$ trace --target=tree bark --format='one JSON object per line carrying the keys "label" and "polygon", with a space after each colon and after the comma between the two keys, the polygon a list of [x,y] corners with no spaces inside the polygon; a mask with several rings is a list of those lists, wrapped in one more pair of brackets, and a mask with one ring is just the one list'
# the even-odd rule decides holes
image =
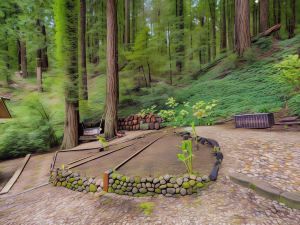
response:
{"label": "tree bark", "polygon": [[228,17],[228,47],[231,51],[232,50],[234,49],[235,41],[234,25],[235,13],[235,0],[227,0],[227,4],[228,14],[227,19]]}
{"label": "tree bark", "polygon": [[66,67],[66,77],[65,100],[65,114],[64,131],[64,135],[61,147],[63,149],[67,149],[75,147],[78,143],[79,112],[78,89],[78,13],[79,15],[77,2],[73,0],[65,0],[64,5],[65,9],[62,11],[66,14],[63,15],[65,21],[64,30],[65,32],[63,36],[65,47],[61,52],[66,58],[64,63]]}
{"label": "tree bark", "polygon": [[43,42],[44,40],[44,46],[42,50],[41,64],[42,68],[43,71],[47,71],[49,66],[48,56],[47,43],[47,38],[46,29],[45,25],[42,25],[42,33],[44,38]]}
{"label": "tree bark", "polygon": [[214,60],[216,57],[216,0],[209,0],[209,5],[211,18],[212,34],[212,56]]}
{"label": "tree bark", "polygon": [[183,68],[184,60],[184,49],[185,51],[184,44],[184,4],[183,6],[184,2],[183,0],[178,0],[176,4],[176,14],[178,18],[178,29],[179,33],[177,36],[178,44],[177,42],[176,51],[177,55],[176,66],[178,72],[181,72]]}
{"label": "tree bark", "polygon": [[261,0],[259,1],[260,15],[260,32],[263,32],[268,29],[268,6],[269,8],[268,0]]}
{"label": "tree bark", "polygon": [[[274,24],[272,25],[279,24],[281,23],[281,4],[280,0],[273,0],[273,20]],[[280,37],[279,32],[275,32],[277,33],[274,33],[274,35],[276,39],[280,39]]]}
{"label": "tree bark", "polygon": [[222,52],[226,51],[227,47],[227,34],[226,17],[226,0],[222,0],[221,3],[221,41],[220,45],[221,51]]}
{"label": "tree bark", "polygon": [[293,38],[295,35],[296,17],[296,1],[294,0],[287,0],[287,6],[286,4],[287,9],[287,13],[288,12],[286,16],[287,26],[288,36],[289,38]]}
{"label": "tree bark", "polygon": [[117,113],[118,91],[118,68],[117,43],[118,43],[117,36],[117,9],[115,0],[107,0],[107,77],[106,100],[106,104],[105,127],[105,137],[109,139],[114,137],[116,135],[117,127]]}
{"label": "tree bark", "polygon": [[235,3],[235,49],[239,56],[242,56],[245,50],[251,46],[250,24],[249,0],[236,0]]}
{"label": "tree bark", "polygon": [[82,97],[84,100],[88,100],[88,85],[87,78],[86,51],[86,0],[80,0],[80,43],[81,69],[82,89]]}
{"label": "tree bark", "polygon": [[27,61],[26,46],[26,42],[22,40],[20,42],[20,49],[21,65],[22,77],[25,78],[28,76],[27,67]]}
{"label": "tree bark", "polygon": [[124,31],[125,29],[124,41],[127,48],[129,47],[130,41],[130,0],[125,0],[125,27]]}
{"label": "tree bark", "polygon": [[[36,73],[37,83],[38,90],[39,92],[43,92],[42,76],[42,64],[41,60],[40,56],[41,58],[41,53],[39,53],[39,55],[37,59]],[[39,50],[38,50],[39,52],[41,51]]]}

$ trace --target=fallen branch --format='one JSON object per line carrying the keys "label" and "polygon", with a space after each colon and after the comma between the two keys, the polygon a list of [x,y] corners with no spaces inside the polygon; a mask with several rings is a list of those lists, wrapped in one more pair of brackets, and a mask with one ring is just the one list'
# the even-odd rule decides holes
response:
{"label": "fallen branch", "polygon": [[258,41],[258,39],[262,37],[266,37],[269,36],[275,32],[279,31],[281,27],[281,24],[276,24],[265,31],[261,33],[260,32],[257,36],[253,37],[251,41],[252,41],[253,44],[255,42]]}

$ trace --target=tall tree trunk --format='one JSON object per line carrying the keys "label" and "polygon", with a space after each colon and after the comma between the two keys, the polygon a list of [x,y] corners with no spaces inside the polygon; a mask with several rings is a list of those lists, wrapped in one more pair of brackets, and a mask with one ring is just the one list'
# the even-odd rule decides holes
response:
{"label": "tall tree trunk", "polygon": [[208,21],[207,26],[207,62],[209,62],[210,64],[211,60],[211,44],[210,40],[211,34],[210,24]]}
{"label": "tall tree trunk", "polygon": [[260,17],[260,32],[263,32],[267,30],[268,28],[268,9],[269,7],[268,0],[261,0],[259,1]]}
{"label": "tall tree trunk", "polygon": [[82,97],[84,100],[88,100],[88,85],[87,78],[86,51],[86,0],[80,0],[80,47],[81,65],[81,69],[82,89]]}
{"label": "tall tree trunk", "polygon": [[126,46],[128,49],[130,42],[130,0],[125,0],[125,27],[124,32],[125,30],[124,41]]}
{"label": "tall tree trunk", "polygon": [[235,45],[235,34],[234,30],[235,24],[234,22],[235,18],[235,0],[227,0],[228,17],[228,48],[231,50],[233,50]]}
{"label": "tall tree trunk", "polygon": [[20,39],[18,39],[17,42],[18,58],[18,70],[21,71],[21,48]]}
{"label": "tall tree trunk", "polygon": [[[281,4],[280,0],[273,0],[273,21],[274,21],[273,25],[280,24],[281,22]],[[275,32],[274,36],[275,36],[276,39],[280,39],[280,37],[279,32]]]}
{"label": "tall tree trunk", "polygon": [[226,51],[227,45],[227,34],[226,17],[226,0],[222,0],[221,3],[221,41],[220,45],[221,51],[222,52]]}
{"label": "tall tree trunk", "polygon": [[44,46],[42,50],[42,56],[41,61],[42,69],[43,71],[47,71],[49,66],[48,56],[47,43],[47,38],[46,29],[45,25],[42,25],[42,33],[44,38],[43,42],[44,40]]}
{"label": "tall tree trunk", "polygon": [[258,6],[256,2],[256,0],[251,0],[252,2],[252,35],[255,36],[258,34],[257,23],[258,25],[258,20],[257,16],[258,12]]}
{"label": "tall tree trunk", "polygon": [[209,0],[209,5],[211,18],[212,34],[212,56],[214,60],[216,57],[216,0]]}
{"label": "tall tree trunk", "polygon": [[176,64],[177,71],[180,72],[182,71],[184,62],[184,49],[185,51],[184,44],[184,1],[182,0],[177,0],[176,9],[176,14],[178,18],[178,29],[179,33],[177,36],[178,42],[176,48],[177,57]]}
{"label": "tall tree trunk", "polygon": [[287,24],[288,37],[291,38],[295,36],[296,17],[296,0],[286,0],[287,2],[286,6],[287,8],[286,18]]}
{"label": "tall tree trunk", "polygon": [[242,56],[245,50],[250,47],[251,43],[250,26],[250,22],[249,1],[247,0],[235,0],[235,49],[240,57],[241,56]]}
{"label": "tall tree trunk", "polygon": [[21,65],[22,77],[25,78],[28,76],[27,67],[27,59],[26,46],[26,42],[22,40],[20,42],[20,49]]}
{"label": "tall tree trunk", "polygon": [[105,137],[109,139],[109,138],[113,138],[116,134],[117,128],[117,113],[118,91],[118,67],[117,44],[118,43],[117,36],[117,8],[115,0],[107,0],[107,79],[106,98],[106,102],[105,129]]}
{"label": "tall tree trunk", "polygon": [[78,143],[79,112],[78,93],[78,29],[79,1],[70,0],[66,0],[62,3],[59,3],[61,0],[55,0],[61,5],[64,9],[58,12],[59,18],[63,18],[64,22],[64,26],[60,32],[61,37],[63,38],[64,48],[60,54],[64,55],[64,62],[60,62],[65,65],[66,71],[65,70],[66,76],[65,101],[65,112],[64,131],[64,135],[61,147],[63,149],[67,149],[75,147]]}
{"label": "tall tree trunk", "polygon": [[130,1],[132,2],[132,19],[131,34],[131,42],[134,43],[135,41],[135,37],[137,29],[137,0]]}
{"label": "tall tree trunk", "polygon": [[168,49],[169,63],[169,74],[170,84],[171,86],[173,82],[172,71],[172,65],[171,50],[171,39],[170,35],[171,35],[169,22],[167,28],[168,29],[167,32],[167,36],[168,40],[167,38],[168,42],[167,40],[168,45]]}
{"label": "tall tree trunk", "polygon": [[37,84],[38,90],[39,92],[43,92],[43,88],[42,75],[42,69],[41,54],[41,50],[38,50],[38,54],[36,55],[38,55],[36,61],[37,59],[36,72]]}

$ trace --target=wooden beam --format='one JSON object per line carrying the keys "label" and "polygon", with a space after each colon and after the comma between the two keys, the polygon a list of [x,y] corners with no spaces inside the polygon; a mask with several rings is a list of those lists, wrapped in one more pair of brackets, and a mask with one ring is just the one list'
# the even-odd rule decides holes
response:
{"label": "wooden beam", "polygon": [[20,167],[16,170],[14,174],[11,178],[6,184],[2,190],[1,189],[0,195],[8,193],[9,191],[15,183],[23,171],[26,165],[30,158],[31,154],[27,154],[23,161],[23,162]]}
{"label": "wooden beam", "polygon": [[[79,166],[86,163],[94,160],[105,156],[121,150],[130,146],[134,145],[135,144],[131,144],[120,148],[106,153],[101,155],[95,155],[92,157],[90,157],[82,161],[80,161],[69,166],[68,169],[71,169]],[[99,152],[98,154],[100,154]]]}

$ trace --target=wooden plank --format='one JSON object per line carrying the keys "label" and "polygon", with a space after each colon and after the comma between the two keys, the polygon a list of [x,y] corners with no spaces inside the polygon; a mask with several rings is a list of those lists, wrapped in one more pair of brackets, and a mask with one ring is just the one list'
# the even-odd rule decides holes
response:
{"label": "wooden plank", "polygon": [[71,169],[79,166],[86,163],[91,161],[105,156],[121,150],[130,146],[134,145],[135,144],[131,144],[120,148],[106,153],[101,155],[95,155],[92,157],[90,157],[82,161],[80,161],[74,164],[69,166],[68,169]]}
{"label": "wooden plank", "polygon": [[161,138],[167,134],[164,134],[160,136],[154,140],[147,144],[143,147],[128,158],[119,164],[114,168],[114,170],[118,170],[120,168],[129,161],[133,158],[139,154],[144,150],[154,143]]}
{"label": "wooden plank", "polygon": [[[99,153],[94,154],[89,156],[86,156],[82,158],[77,159],[66,164],[69,165],[70,165],[83,160],[94,156],[99,155]],[[128,147],[134,144],[129,144],[125,146],[122,147],[124,148]],[[108,149],[107,151],[109,151]]]}
{"label": "wooden plank", "polygon": [[27,154],[23,161],[22,165],[16,170],[14,174],[11,178],[6,184],[2,190],[1,189],[0,195],[3,194],[5,194],[9,192],[9,191],[15,183],[23,171],[26,165],[30,158],[31,154]]}
{"label": "wooden plank", "polygon": [[57,155],[59,151],[56,151],[53,158],[52,162],[50,166],[50,171],[52,171],[54,169],[57,157]]}

